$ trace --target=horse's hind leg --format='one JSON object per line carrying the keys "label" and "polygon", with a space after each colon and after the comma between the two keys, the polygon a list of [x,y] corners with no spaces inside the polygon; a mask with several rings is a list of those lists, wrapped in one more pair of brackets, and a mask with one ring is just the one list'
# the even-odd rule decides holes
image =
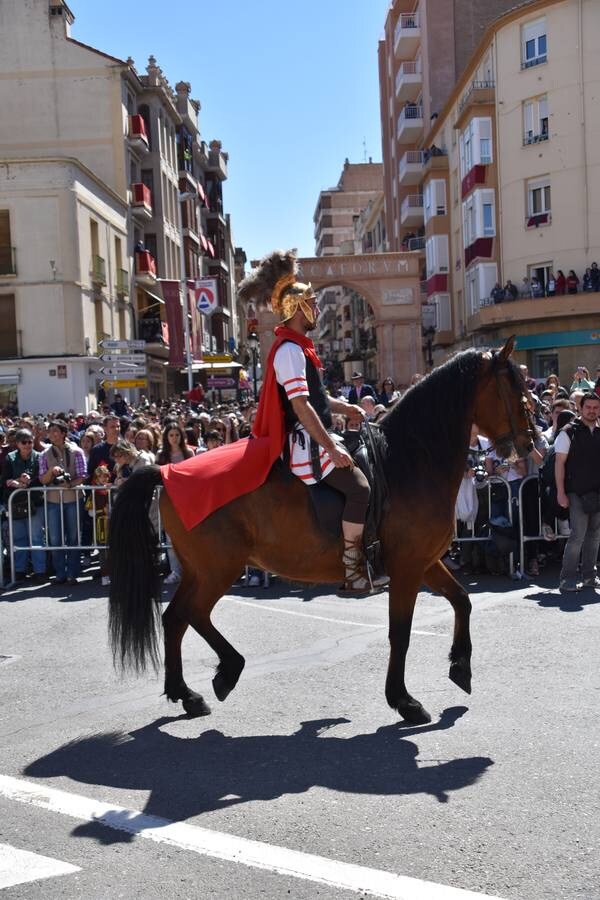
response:
{"label": "horse's hind leg", "polygon": [[472,647],[470,635],[470,622],[471,604],[468,594],[459,582],[454,578],[440,560],[425,572],[424,579],[426,585],[433,590],[442,594],[452,605],[455,615],[454,633],[452,646],[449,655],[450,663],[449,678],[466,693],[471,694],[471,659]]}
{"label": "horse's hind leg", "polygon": [[210,714],[210,708],[206,703],[201,695],[190,689],[184,680],[183,676],[181,652],[181,645],[184,634],[188,626],[188,622],[182,618],[178,610],[184,601],[186,593],[192,588],[184,579],[178,588],[162,617],[164,632],[165,656],[165,671],[164,692],[168,699],[175,703],[181,700],[186,713],[193,718]]}

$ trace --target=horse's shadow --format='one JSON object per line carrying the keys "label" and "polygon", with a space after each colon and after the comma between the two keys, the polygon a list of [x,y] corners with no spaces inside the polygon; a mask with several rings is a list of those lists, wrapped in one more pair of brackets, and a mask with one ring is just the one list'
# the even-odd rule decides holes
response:
{"label": "horse's shadow", "polygon": [[[418,765],[418,745],[406,739],[408,735],[451,728],[466,711],[465,707],[447,708],[437,723],[419,728],[405,728],[398,724],[381,727],[374,732],[346,738],[323,734],[329,727],[350,721],[343,718],[303,722],[294,734],[228,737],[218,730],[207,730],[195,738],[177,738],[160,729],[162,725],[176,720],[167,716],[130,734],[116,733],[98,734],[67,744],[26,766],[24,775],[45,778],[64,776],[79,782],[125,789],[151,791],[143,812],[179,822],[206,812],[250,801],[269,801],[287,794],[300,794],[317,785],[339,792],[372,795],[428,794],[445,804],[451,793],[475,783],[493,762],[487,757],[471,757]],[[75,828],[74,834],[90,836],[107,843],[131,839],[128,835],[90,824]]]}

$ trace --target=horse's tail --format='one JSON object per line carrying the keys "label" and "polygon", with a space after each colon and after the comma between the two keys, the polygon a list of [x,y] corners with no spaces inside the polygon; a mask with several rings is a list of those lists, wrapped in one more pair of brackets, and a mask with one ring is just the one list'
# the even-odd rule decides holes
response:
{"label": "horse's tail", "polygon": [[159,616],[160,582],[157,564],[158,537],[149,514],[155,488],[162,483],[159,466],[151,465],[134,472],[119,490],[109,519],[109,560],[110,582],[109,607],[109,636],[115,664],[123,668],[132,668],[139,672],[145,670],[148,659],[155,669],[158,665],[157,629]]}

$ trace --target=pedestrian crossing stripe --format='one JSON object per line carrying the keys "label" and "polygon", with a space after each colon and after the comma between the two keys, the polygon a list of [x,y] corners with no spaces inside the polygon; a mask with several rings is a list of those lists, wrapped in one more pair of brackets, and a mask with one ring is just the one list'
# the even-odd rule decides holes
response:
{"label": "pedestrian crossing stripe", "polygon": [[39,854],[19,849],[7,844],[0,843],[0,890],[16,885],[57,876],[68,875],[82,870],[77,866]]}

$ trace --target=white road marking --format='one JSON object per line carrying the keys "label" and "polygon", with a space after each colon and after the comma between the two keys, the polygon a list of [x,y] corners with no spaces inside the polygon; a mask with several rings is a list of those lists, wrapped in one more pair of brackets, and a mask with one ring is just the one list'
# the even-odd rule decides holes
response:
{"label": "white road marking", "polygon": [[166,844],[203,855],[329,886],[363,893],[390,900],[501,900],[499,898],[362,866],[329,859],[180,822],[176,822],[69,793],[40,784],[0,775],[0,794],[8,799],[27,803],[40,808],[81,820],[98,822],[106,826],[157,842]]}
{"label": "white road marking", "polygon": [[[321,616],[284,609],[271,606],[266,602],[262,604],[235,599],[234,602],[242,605],[272,612],[276,612],[299,617],[331,622],[338,624],[352,625],[361,627],[381,629],[388,626],[385,624],[379,624],[353,621]],[[431,632],[414,629],[410,632],[415,635],[436,636],[446,637],[446,635],[436,632]]]}
{"label": "white road marking", "polygon": [[16,885],[46,878],[69,874],[80,871],[80,868],[64,862],[28,851],[17,849],[7,844],[0,843],[0,890]]}

